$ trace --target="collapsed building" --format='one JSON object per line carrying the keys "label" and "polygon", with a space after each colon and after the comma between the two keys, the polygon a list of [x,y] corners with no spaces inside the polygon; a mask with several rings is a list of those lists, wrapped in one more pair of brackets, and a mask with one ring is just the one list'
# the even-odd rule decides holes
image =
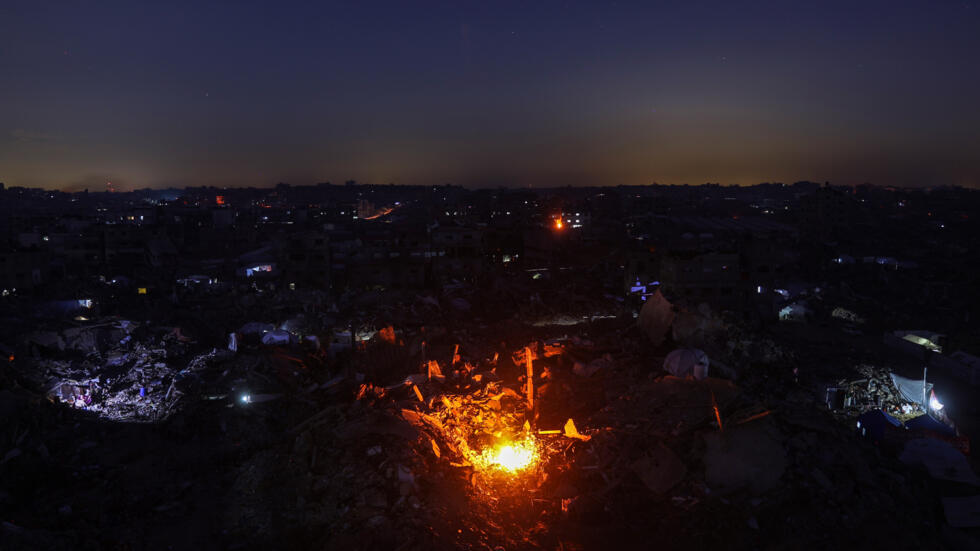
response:
{"label": "collapsed building", "polygon": [[[490,298],[461,283],[436,296],[388,293],[385,300],[362,293],[336,305],[310,294],[300,303],[288,289],[258,297],[255,305],[204,327],[162,326],[115,319],[24,333],[19,356],[5,367],[4,403],[22,404],[4,432],[3,479],[18,480],[0,495],[6,538],[16,547],[119,546],[147,540],[155,546],[333,548],[480,549],[633,546],[660,532],[674,534],[665,547],[792,545],[804,540],[828,544],[932,542],[944,519],[928,513],[940,498],[896,456],[882,455],[855,432],[851,420],[839,421],[801,381],[791,353],[706,307],[688,309],[654,293],[635,321],[616,300],[572,298],[601,296],[560,282],[530,279],[499,282],[501,292]],[[883,535],[862,531],[868,523],[897,521],[905,528]],[[539,301],[527,300],[534,288],[543,292]],[[32,495],[32,509],[15,508]],[[74,483],[55,482],[71,471]],[[948,509],[962,518],[962,503]],[[965,470],[956,484],[970,484]]]}
{"label": "collapsed building", "polygon": [[[315,190],[283,186],[259,192],[200,190],[198,196],[161,206],[116,206],[81,225],[69,220],[47,240],[25,236],[24,243],[66,257],[57,294],[40,301],[17,292],[4,297],[0,371],[0,539],[5,549],[229,548],[590,549],[613,547],[728,548],[872,547],[967,548],[976,540],[976,484],[963,415],[968,400],[947,400],[945,380],[923,390],[914,370],[881,353],[881,317],[874,298],[796,266],[798,241],[817,231],[833,204],[802,221],[799,234],[771,213],[791,206],[792,189],[778,202],[762,200],[736,216],[703,217],[696,212],[727,201],[728,190],[689,191],[657,190],[583,191],[576,199],[486,190],[473,205],[461,189],[427,186],[400,197],[382,187],[350,186],[328,201]],[[930,357],[929,372],[955,372],[975,382],[976,364],[966,352],[941,355],[903,337],[913,363]],[[830,246],[811,243],[810,258],[830,258]],[[34,279],[33,271],[14,269],[8,281]],[[41,283],[59,274],[40,260]],[[628,255],[616,247],[628,233]],[[922,337],[947,350],[946,340]]]}

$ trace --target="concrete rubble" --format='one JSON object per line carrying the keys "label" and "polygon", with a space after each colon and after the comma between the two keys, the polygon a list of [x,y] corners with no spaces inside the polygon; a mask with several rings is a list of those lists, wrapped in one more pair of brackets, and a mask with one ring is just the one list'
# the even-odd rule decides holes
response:
{"label": "concrete rubble", "polygon": [[[467,549],[531,548],[594,549],[627,544],[643,533],[672,535],[660,548],[798,548],[801,542],[820,547],[933,548],[944,521],[939,495],[927,474],[907,465],[916,443],[899,458],[858,437],[847,417],[826,408],[825,397],[800,382],[793,353],[748,327],[702,308],[642,315],[638,324],[617,301],[531,299],[526,283],[496,283],[500,296],[486,297],[461,284],[435,296],[404,294],[377,300],[364,296],[310,308],[301,319],[266,296],[245,312],[195,328],[109,320],[93,322],[92,328],[56,328],[22,334],[19,346],[27,355],[4,366],[0,405],[7,418],[0,433],[0,476],[13,482],[0,489],[1,533],[12,549],[226,548]],[[534,440],[541,460],[518,477],[479,468],[473,458],[501,441]],[[838,381],[850,398],[845,408],[900,406],[880,369],[867,366],[867,381]],[[959,502],[945,502],[952,526],[974,526]],[[682,365],[664,361],[679,350],[690,356]],[[955,483],[974,484],[960,462]],[[873,539],[862,526],[882,527]]]}

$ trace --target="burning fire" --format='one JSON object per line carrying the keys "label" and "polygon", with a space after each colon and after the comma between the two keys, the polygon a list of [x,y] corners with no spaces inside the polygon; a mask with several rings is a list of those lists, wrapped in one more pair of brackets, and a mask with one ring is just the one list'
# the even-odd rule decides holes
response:
{"label": "burning fire", "polygon": [[555,221],[555,228],[556,230],[560,230],[563,228],[563,224],[561,219],[559,218],[558,217]]}
{"label": "burning fire", "polygon": [[468,465],[494,479],[499,475],[517,476],[535,470],[549,454],[549,449],[545,442],[538,440],[524,418],[526,404],[522,397],[514,391],[505,388],[498,382],[492,382],[482,389],[468,395],[443,395],[429,418],[428,426],[438,429],[446,439],[440,442],[461,460],[460,466]]}
{"label": "burning fire", "polygon": [[487,468],[496,468],[514,473],[531,466],[537,461],[537,452],[535,443],[533,439],[529,438],[521,442],[505,444],[500,446],[493,450],[484,450],[479,462]]}

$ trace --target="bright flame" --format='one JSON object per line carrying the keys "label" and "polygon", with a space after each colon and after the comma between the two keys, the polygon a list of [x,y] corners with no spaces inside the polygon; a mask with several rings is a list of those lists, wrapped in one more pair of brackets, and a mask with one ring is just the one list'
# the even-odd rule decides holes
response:
{"label": "bright flame", "polygon": [[527,441],[519,443],[515,443],[503,445],[493,451],[484,451],[484,458],[487,464],[511,472],[516,472],[526,468],[533,464],[536,460],[536,453],[533,441]]}
{"label": "bright flame", "polygon": [[561,230],[563,228],[563,224],[560,218],[555,220],[555,227],[557,230]]}

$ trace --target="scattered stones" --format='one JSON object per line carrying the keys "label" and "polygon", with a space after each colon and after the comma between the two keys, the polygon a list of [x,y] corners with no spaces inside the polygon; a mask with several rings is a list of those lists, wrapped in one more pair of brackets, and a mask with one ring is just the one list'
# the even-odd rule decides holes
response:
{"label": "scattered stones", "polygon": [[[37,389],[0,390],[0,411],[12,411],[19,419],[0,428],[0,443],[6,444],[0,476],[17,483],[0,496],[5,531],[30,542],[67,541],[91,548],[139,547],[140,538],[210,518],[192,534],[216,548],[340,548],[469,549],[625,546],[641,531],[674,534],[672,546],[753,548],[760,537],[790,549],[800,541],[828,541],[844,546],[846,534],[826,536],[886,517],[907,528],[883,535],[884,542],[906,545],[928,541],[928,514],[938,503],[904,466],[882,455],[827,412],[796,379],[790,353],[770,340],[707,311],[691,310],[678,317],[677,337],[711,346],[712,365],[730,363],[740,379],[664,376],[658,368],[675,345],[654,345],[650,330],[667,339],[670,327],[637,327],[632,319],[604,318],[605,310],[588,311],[588,301],[564,313],[547,293],[522,302],[523,288],[501,288],[501,297],[528,321],[476,319],[488,311],[488,300],[461,284],[445,294],[357,306],[361,321],[320,326],[315,312],[279,325],[232,319],[214,328],[211,342],[166,328],[105,326],[121,334],[95,340],[96,350],[78,354],[92,342],[81,332],[34,335],[31,342],[42,349],[32,367]],[[545,458],[530,474],[481,473],[468,458],[525,435],[534,437]],[[44,517],[10,506],[35,493]],[[321,333],[317,341],[287,335],[287,331]],[[98,520],[110,516],[122,519],[117,527]],[[234,352],[226,348],[231,331],[236,331]],[[758,354],[759,364],[746,361],[742,354]],[[95,525],[102,536],[85,539]],[[264,334],[277,337],[262,346]],[[876,382],[873,392],[888,392]]]}

